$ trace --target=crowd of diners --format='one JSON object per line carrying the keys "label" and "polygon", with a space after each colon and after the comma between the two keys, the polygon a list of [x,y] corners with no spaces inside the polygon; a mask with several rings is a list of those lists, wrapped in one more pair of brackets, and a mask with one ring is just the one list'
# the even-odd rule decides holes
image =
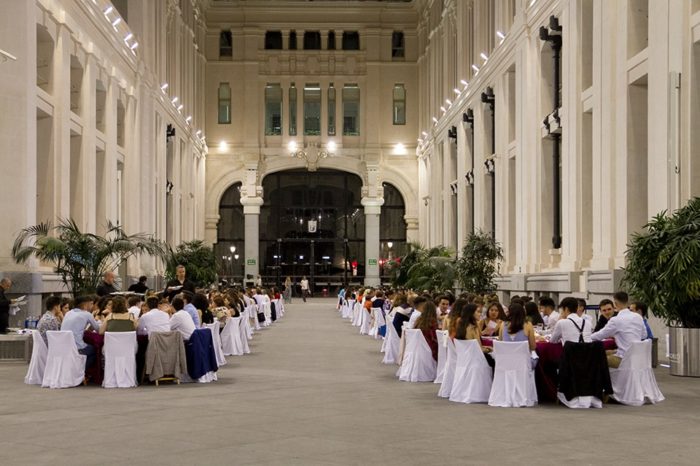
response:
{"label": "crowd of diners", "polygon": [[[633,342],[654,338],[647,320],[647,304],[637,301],[631,302],[626,292],[618,291],[611,298],[599,301],[596,318],[586,312],[587,304],[583,298],[565,297],[558,304],[549,296],[542,296],[535,301],[531,296],[512,296],[507,305],[500,302],[498,295],[462,293],[456,296],[449,292],[441,293],[419,292],[401,289],[348,288],[340,291],[338,304],[339,308],[345,302],[359,302],[364,310],[372,314],[373,308],[379,308],[385,317],[386,325],[393,325],[400,337],[404,329],[419,329],[429,346],[436,361],[438,356],[437,330],[445,330],[449,338],[460,340],[477,340],[489,365],[494,366],[494,361],[490,354],[492,347],[481,344],[484,338],[494,338],[508,342],[527,341],[531,350],[535,351],[538,340],[554,343],[602,341],[611,338],[615,340],[616,349],[607,351],[608,366],[614,368],[618,367],[627,350]],[[379,327],[379,335],[384,337],[387,328]]]}
{"label": "crowd of diners", "polygon": [[[123,295],[114,286],[114,273],[107,272],[95,295],[77,295],[74,299],[52,296],[45,301],[45,310],[36,328],[48,346],[47,330],[67,330],[73,333],[79,353],[87,356],[86,369],[96,362],[96,348],[84,339],[85,331],[104,332],[126,332],[135,331],[137,335],[147,336],[154,332],[179,331],[182,335],[183,340],[187,341],[195,330],[218,320],[223,330],[227,319],[241,316],[252,303],[258,304],[259,316],[249,316],[256,319],[263,325],[269,324],[265,315],[261,315],[265,305],[280,297],[280,291],[275,288],[242,288],[232,287],[212,289],[198,289],[186,276],[186,268],[180,264],[176,270],[176,277],[168,283],[163,290],[135,289],[134,285]],[[145,285],[147,277],[141,277],[137,285]],[[270,321],[276,320],[274,312]]]}

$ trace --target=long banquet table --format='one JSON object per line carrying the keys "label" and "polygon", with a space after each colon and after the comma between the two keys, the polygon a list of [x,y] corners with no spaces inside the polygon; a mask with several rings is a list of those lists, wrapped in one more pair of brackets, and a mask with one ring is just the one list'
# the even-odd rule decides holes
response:
{"label": "long banquet table", "polygon": [[[563,354],[563,345],[560,343],[552,343],[544,341],[538,341],[536,344],[536,352],[539,357],[539,360],[535,370],[535,376],[539,402],[547,401],[554,402],[557,398],[558,376],[558,369],[560,360]],[[615,349],[616,345],[613,339],[607,339],[602,341],[605,350]],[[493,340],[489,338],[482,338],[482,346],[493,347]]]}

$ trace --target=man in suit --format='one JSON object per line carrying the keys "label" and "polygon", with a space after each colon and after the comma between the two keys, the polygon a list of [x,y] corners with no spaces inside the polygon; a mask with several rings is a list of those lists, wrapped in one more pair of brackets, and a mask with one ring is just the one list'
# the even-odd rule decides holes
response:
{"label": "man in suit", "polygon": [[103,281],[97,288],[96,292],[98,296],[102,297],[118,291],[114,285],[115,280],[115,276],[114,272],[109,271],[104,274]]}

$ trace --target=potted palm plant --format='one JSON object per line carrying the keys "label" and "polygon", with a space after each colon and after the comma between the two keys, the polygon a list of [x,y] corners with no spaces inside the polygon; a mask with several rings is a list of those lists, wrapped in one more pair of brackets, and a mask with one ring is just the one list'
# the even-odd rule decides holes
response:
{"label": "potted palm plant", "polygon": [[626,253],[627,265],[624,271],[623,284],[631,295],[647,303],[653,314],[664,320],[669,329],[670,369],[672,375],[700,377],[700,197],[695,197],[685,206],[670,214],[663,212],[653,218],[643,230],[633,234]]}
{"label": "potted palm plant", "polygon": [[217,281],[217,265],[213,249],[200,240],[195,240],[180,244],[176,249],[168,251],[168,257],[166,263],[166,278],[169,280],[176,278],[176,267],[181,264],[186,267],[187,275],[188,279],[200,287],[206,287]]}
{"label": "potted palm plant", "polygon": [[55,226],[50,223],[42,223],[22,229],[15,240],[12,250],[13,258],[17,264],[26,263],[32,256],[42,262],[52,264],[67,288],[75,296],[94,293],[105,272],[114,270],[131,256],[145,253],[161,259],[166,259],[167,249],[165,244],[149,235],[141,233],[132,235],[125,234],[121,226],[109,224],[105,237],[82,232],[72,219],[61,220]]}
{"label": "potted palm plant", "polygon": [[482,231],[478,231],[470,234],[461,254],[456,263],[457,275],[458,280],[465,291],[477,294],[485,294],[495,291],[497,287],[494,280],[498,274],[498,262],[503,259],[503,252],[499,243],[495,241],[491,234]]}

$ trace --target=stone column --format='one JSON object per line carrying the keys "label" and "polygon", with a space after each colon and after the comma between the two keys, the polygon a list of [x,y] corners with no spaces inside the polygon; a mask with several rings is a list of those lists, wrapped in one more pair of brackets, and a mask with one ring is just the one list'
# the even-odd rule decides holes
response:
{"label": "stone column", "polygon": [[382,197],[365,197],[360,201],[364,208],[365,218],[365,278],[364,282],[365,286],[380,286],[379,266],[380,240],[380,219],[381,207],[385,201]]}
{"label": "stone column", "polygon": [[416,242],[420,242],[419,231],[419,221],[418,216],[412,215],[404,215],[404,219],[406,223],[406,239],[407,243]]}
{"label": "stone column", "polygon": [[259,223],[260,207],[263,203],[262,197],[241,197],[241,203],[244,209],[245,225],[245,248],[244,261],[245,266],[244,270],[245,274],[243,283],[252,282],[259,273]]}

